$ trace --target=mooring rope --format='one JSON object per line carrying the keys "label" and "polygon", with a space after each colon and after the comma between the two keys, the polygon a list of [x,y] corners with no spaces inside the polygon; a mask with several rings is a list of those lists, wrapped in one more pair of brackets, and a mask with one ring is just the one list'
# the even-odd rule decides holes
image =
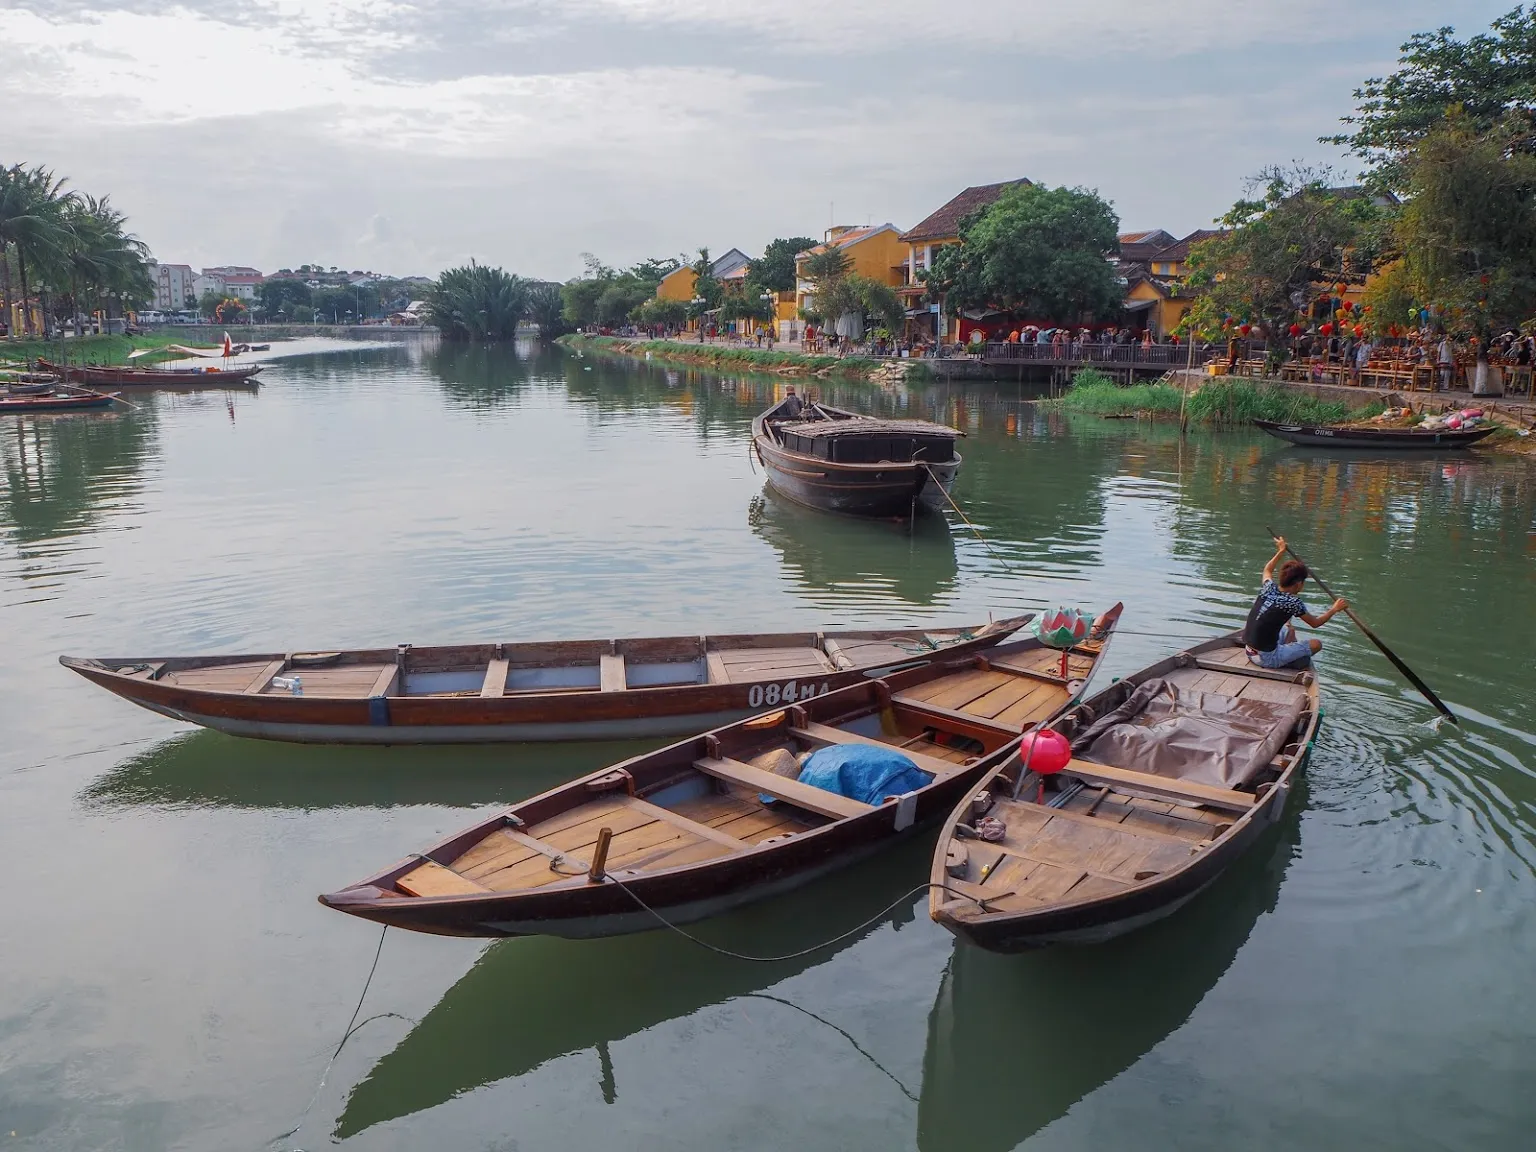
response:
{"label": "mooring rope", "polygon": [[268,1141],[269,1146],[293,1136],[302,1129],[319,1098],[334,1064],[349,1039],[366,1024],[381,1018],[396,1018],[415,1024],[410,1018],[394,1012],[379,1013],[358,1022],[358,1018],[378,967],[384,941],[388,928],[387,924],[382,928],[374,956],[357,1003],[343,1035],[327,1061],[312,1095],[294,1127]]}
{"label": "mooring rope", "polygon": [[851,929],[823,942],[797,951],[776,956],[756,956],[727,949],[693,935],[668,919],[649,905],[623,882],[609,873],[603,879],[615,884],[661,925],[704,949],[729,958],[758,963],[778,963],[801,958],[822,950],[856,935],[878,922],[897,907],[919,893],[935,888],[972,901],[985,911],[989,911],[985,900],[957,890],[943,884],[930,882],[918,885],[893,901],[873,916]]}

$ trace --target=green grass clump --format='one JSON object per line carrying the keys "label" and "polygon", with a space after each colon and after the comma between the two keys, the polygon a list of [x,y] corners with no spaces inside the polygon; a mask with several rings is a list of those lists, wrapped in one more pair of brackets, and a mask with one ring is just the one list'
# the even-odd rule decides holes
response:
{"label": "green grass clump", "polygon": [[1074,376],[1072,388],[1054,404],[1065,410],[1100,415],[1127,415],[1143,412],[1177,415],[1180,405],[1180,390],[1171,385],[1157,383],[1122,386],[1098,371],[1087,368]]}
{"label": "green grass clump", "polygon": [[881,362],[868,357],[813,355],[796,352],[666,340],[639,340],[615,337],[568,335],[560,338],[558,342],[572,348],[606,351],[630,355],[649,353],[655,359],[719,369],[774,371],[789,369],[808,374],[827,372],[851,375],[864,375]]}
{"label": "green grass clump", "polygon": [[1178,386],[1159,383],[1122,386],[1095,370],[1085,370],[1075,375],[1071,389],[1057,401],[1048,402],[1064,410],[1100,415],[1126,415],[1142,413],[1177,418],[1183,402],[1188,422],[1219,426],[1240,426],[1259,419],[1292,423],[1327,424],[1372,416],[1383,410],[1378,402],[1355,408],[1345,402],[1319,400],[1303,392],[1281,386],[1223,379],[1203,384],[1184,399]]}
{"label": "green grass clump", "polygon": [[[180,334],[161,334],[129,337],[124,334],[86,336],[78,340],[72,338],[62,341],[62,353],[72,363],[119,365],[127,363],[130,352],[140,349],[160,349],[169,344],[202,342]],[[61,342],[57,340],[46,341],[38,339],[8,341],[0,338],[0,362],[32,361],[40,357],[57,361],[61,355]],[[138,358],[134,363],[143,364],[164,357],[149,356]]]}

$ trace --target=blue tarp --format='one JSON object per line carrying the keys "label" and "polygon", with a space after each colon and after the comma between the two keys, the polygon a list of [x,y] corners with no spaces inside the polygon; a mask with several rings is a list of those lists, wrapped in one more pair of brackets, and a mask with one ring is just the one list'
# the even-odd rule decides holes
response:
{"label": "blue tarp", "polygon": [[932,776],[918,768],[912,760],[896,750],[861,744],[827,746],[817,750],[806,761],[799,777],[800,782],[866,803],[878,805],[888,796],[901,795],[926,786],[934,780]]}

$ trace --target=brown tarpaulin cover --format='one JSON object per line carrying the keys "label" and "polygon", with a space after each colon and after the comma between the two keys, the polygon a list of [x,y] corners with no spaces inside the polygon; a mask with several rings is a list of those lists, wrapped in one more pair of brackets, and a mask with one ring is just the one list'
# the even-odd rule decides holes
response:
{"label": "brown tarpaulin cover", "polygon": [[1159,678],[1142,683],[1126,702],[1083,731],[1073,742],[1073,752],[1084,760],[1145,773],[1231,789],[1249,784],[1281,750],[1305,707],[1303,698],[1285,705],[1178,688]]}

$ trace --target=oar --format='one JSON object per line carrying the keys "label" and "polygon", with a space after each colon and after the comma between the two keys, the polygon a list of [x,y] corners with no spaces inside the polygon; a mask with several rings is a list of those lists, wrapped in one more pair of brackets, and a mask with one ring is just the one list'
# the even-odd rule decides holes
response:
{"label": "oar", "polygon": [[[1414,671],[1379,638],[1351,608],[1345,607],[1345,613],[1367,639],[1371,641],[1422,695],[1447,719],[1459,725],[1459,720],[1451,711]],[[1326,595],[1335,599],[1340,599],[1310,565],[1306,565],[1311,577]],[[1286,551],[1296,561],[1307,564],[1288,544]],[[1266,525],[1266,529],[1274,539],[1281,537]]]}
{"label": "oar", "polygon": [[82,385],[68,385],[81,391],[95,396],[107,398],[114,401],[135,409],[141,409],[142,406],[128,401],[122,398],[120,394],[112,394],[99,392],[85,387]]}

